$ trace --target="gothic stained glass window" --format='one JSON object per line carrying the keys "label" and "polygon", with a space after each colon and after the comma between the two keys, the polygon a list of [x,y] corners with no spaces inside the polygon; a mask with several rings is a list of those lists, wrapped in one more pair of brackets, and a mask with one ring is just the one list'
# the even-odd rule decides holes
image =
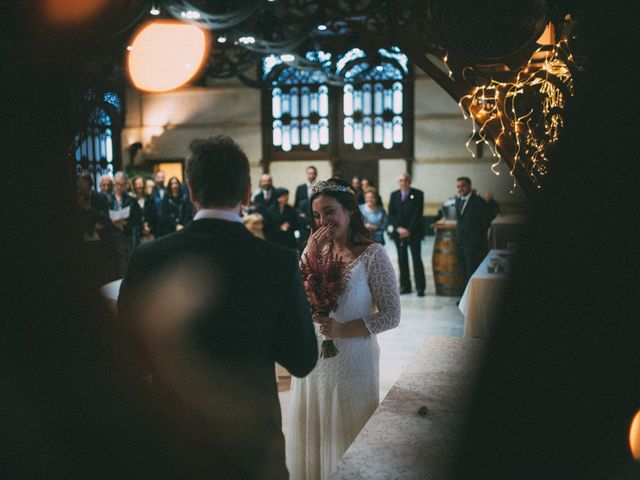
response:
{"label": "gothic stained glass window", "polygon": [[342,107],[341,115],[344,128],[342,153],[347,152],[351,149],[357,151],[377,151],[379,156],[387,155],[386,151],[399,148],[404,150],[406,117],[405,84],[409,74],[406,57],[395,47],[389,50],[379,49],[376,65],[362,50],[353,49],[341,58],[337,65],[339,74],[348,82],[342,89]]}
{"label": "gothic stained glass window", "polygon": [[264,91],[263,151],[265,160],[304,158],[344,158],[368,157],[403,158],[413,156],[413,83],[407,57],[396,47],[368,54],[362,50],[355,48],[342,55],[334,55],[320,51],[309,52],[294,62],[284,61],[277,55],[269,55],[263,58],[263,77],[270,87]]}
{"label": "gothic stained glass window", "polygon": [[73,155],[75,162],[75,169],[77,173],[87,172],[93,177],[94,185],[98,185],[102,176],[109,174],[113,175],[117,167],[118,146],[117,137],[119,133],[119,119],[116,115],[122,111],[121,98],[114,92],[104,92],[100,102],[94,92],[88,90],[84,96],[84,101],[90,107],[85,127],[78,132],[74,139],[74,148]]}
{"label": "gothic stained glass window", "polygon": [[329,119],[329,88],[323,84],[324,78],[321,72],[310,70],[305,70],[289,67],[276,55],[268,55],[263,61],[265,76],[272,75],[274,87],[270,90],[271,104],[271,146],[276,152],[309,151],[317,152],[328,148],[331,134]]}

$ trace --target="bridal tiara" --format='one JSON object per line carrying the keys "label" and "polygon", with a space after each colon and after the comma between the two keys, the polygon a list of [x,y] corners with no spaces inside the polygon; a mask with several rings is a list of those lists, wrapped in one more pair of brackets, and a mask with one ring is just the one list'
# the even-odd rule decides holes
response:
{"label": "bridal tiara", "polygon": [[318,182],[312,189],[312,195],[318,194],[327,191],[333,191],[337,192],[348,193],[355,196],[355,192],[351,187],[338,184],[334,182],[330,181],[323,181]]}

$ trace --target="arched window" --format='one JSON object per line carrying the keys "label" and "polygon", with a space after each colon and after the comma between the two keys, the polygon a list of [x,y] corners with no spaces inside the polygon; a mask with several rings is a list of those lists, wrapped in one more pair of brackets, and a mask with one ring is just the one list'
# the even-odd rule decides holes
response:
{"label": "arched window", "polygon": [[319,51],[308,52],[305,58],[286,62],[278,55],[268,55],[263,60],[263,76],[269,87],[263,91],[263,157],[265,161],[293,159],[304,159],[413,158],[413,79],[407,58],[396,46],[369,54],[356,48],[338,56]]}
{"label": "arched window", "polygon": [[102,176],[109,174],[113,175],[115,171],[120,170],[120,141],[122,106],[120,96],[112,91],[107,91],[97,96],[93,91],[89,90],[83,96],[83,109],[86,113],[86,125],[75,135],[73,155],[76,173],[88,172],[94,178],[94,185],[98,185]]}

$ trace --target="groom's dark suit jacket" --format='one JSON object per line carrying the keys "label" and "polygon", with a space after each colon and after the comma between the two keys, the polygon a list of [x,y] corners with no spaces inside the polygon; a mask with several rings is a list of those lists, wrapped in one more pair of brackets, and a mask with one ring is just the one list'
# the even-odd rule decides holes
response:
{"label": "groom's dark suit jacket", "polygon": [[[211,386],[215,394],[199,400],[210,401],[210,417],[193,453],[195,461],[207,462],[217,469],[215,478],[287,478],[279,402],[274,367],[276,361],[296,376],[305,376],[313,369],[317,360],[317,343],[310,314],[310,310],[301,282],[297,258],[295,252],[254,237],[239,223],[213,219],[203,219],[192,222],[180,231],[142,245],[133,253],[128,270],[121,287],[118,305],[121,321],[131,323],[150,310],[148,294],[154,281],[172,279],[172,274],[188,267],[197,292],[204,286],[207,298],[203,305],[197,304],[189,319],[186,340],[209,373]],[[159,311],[171,312],[175,307],[171,298],[165,298],[166,303]],[[162,382],[162,372],[152,371],[154,385]],[[206,459],[197,458],[203,451]]]}

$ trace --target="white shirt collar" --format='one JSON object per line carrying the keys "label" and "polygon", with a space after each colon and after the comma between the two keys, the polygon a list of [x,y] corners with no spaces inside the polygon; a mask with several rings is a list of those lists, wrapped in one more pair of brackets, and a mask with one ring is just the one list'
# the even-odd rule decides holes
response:
{"label": "white shirt collar", "polygon": [[471,192],[465,196],[459,197],[462,199],[460,200],[467,201],[469,199],[472,194],[472,192]]}
{"label": "white shirt collar", "polygon": [[216,219],[228,221],[241,223],[242,221],[240,216],[234,211],[230,209],[212,208],[205,208],[199,210],[195,215],[193,219],[195,221],[202,219]]}

